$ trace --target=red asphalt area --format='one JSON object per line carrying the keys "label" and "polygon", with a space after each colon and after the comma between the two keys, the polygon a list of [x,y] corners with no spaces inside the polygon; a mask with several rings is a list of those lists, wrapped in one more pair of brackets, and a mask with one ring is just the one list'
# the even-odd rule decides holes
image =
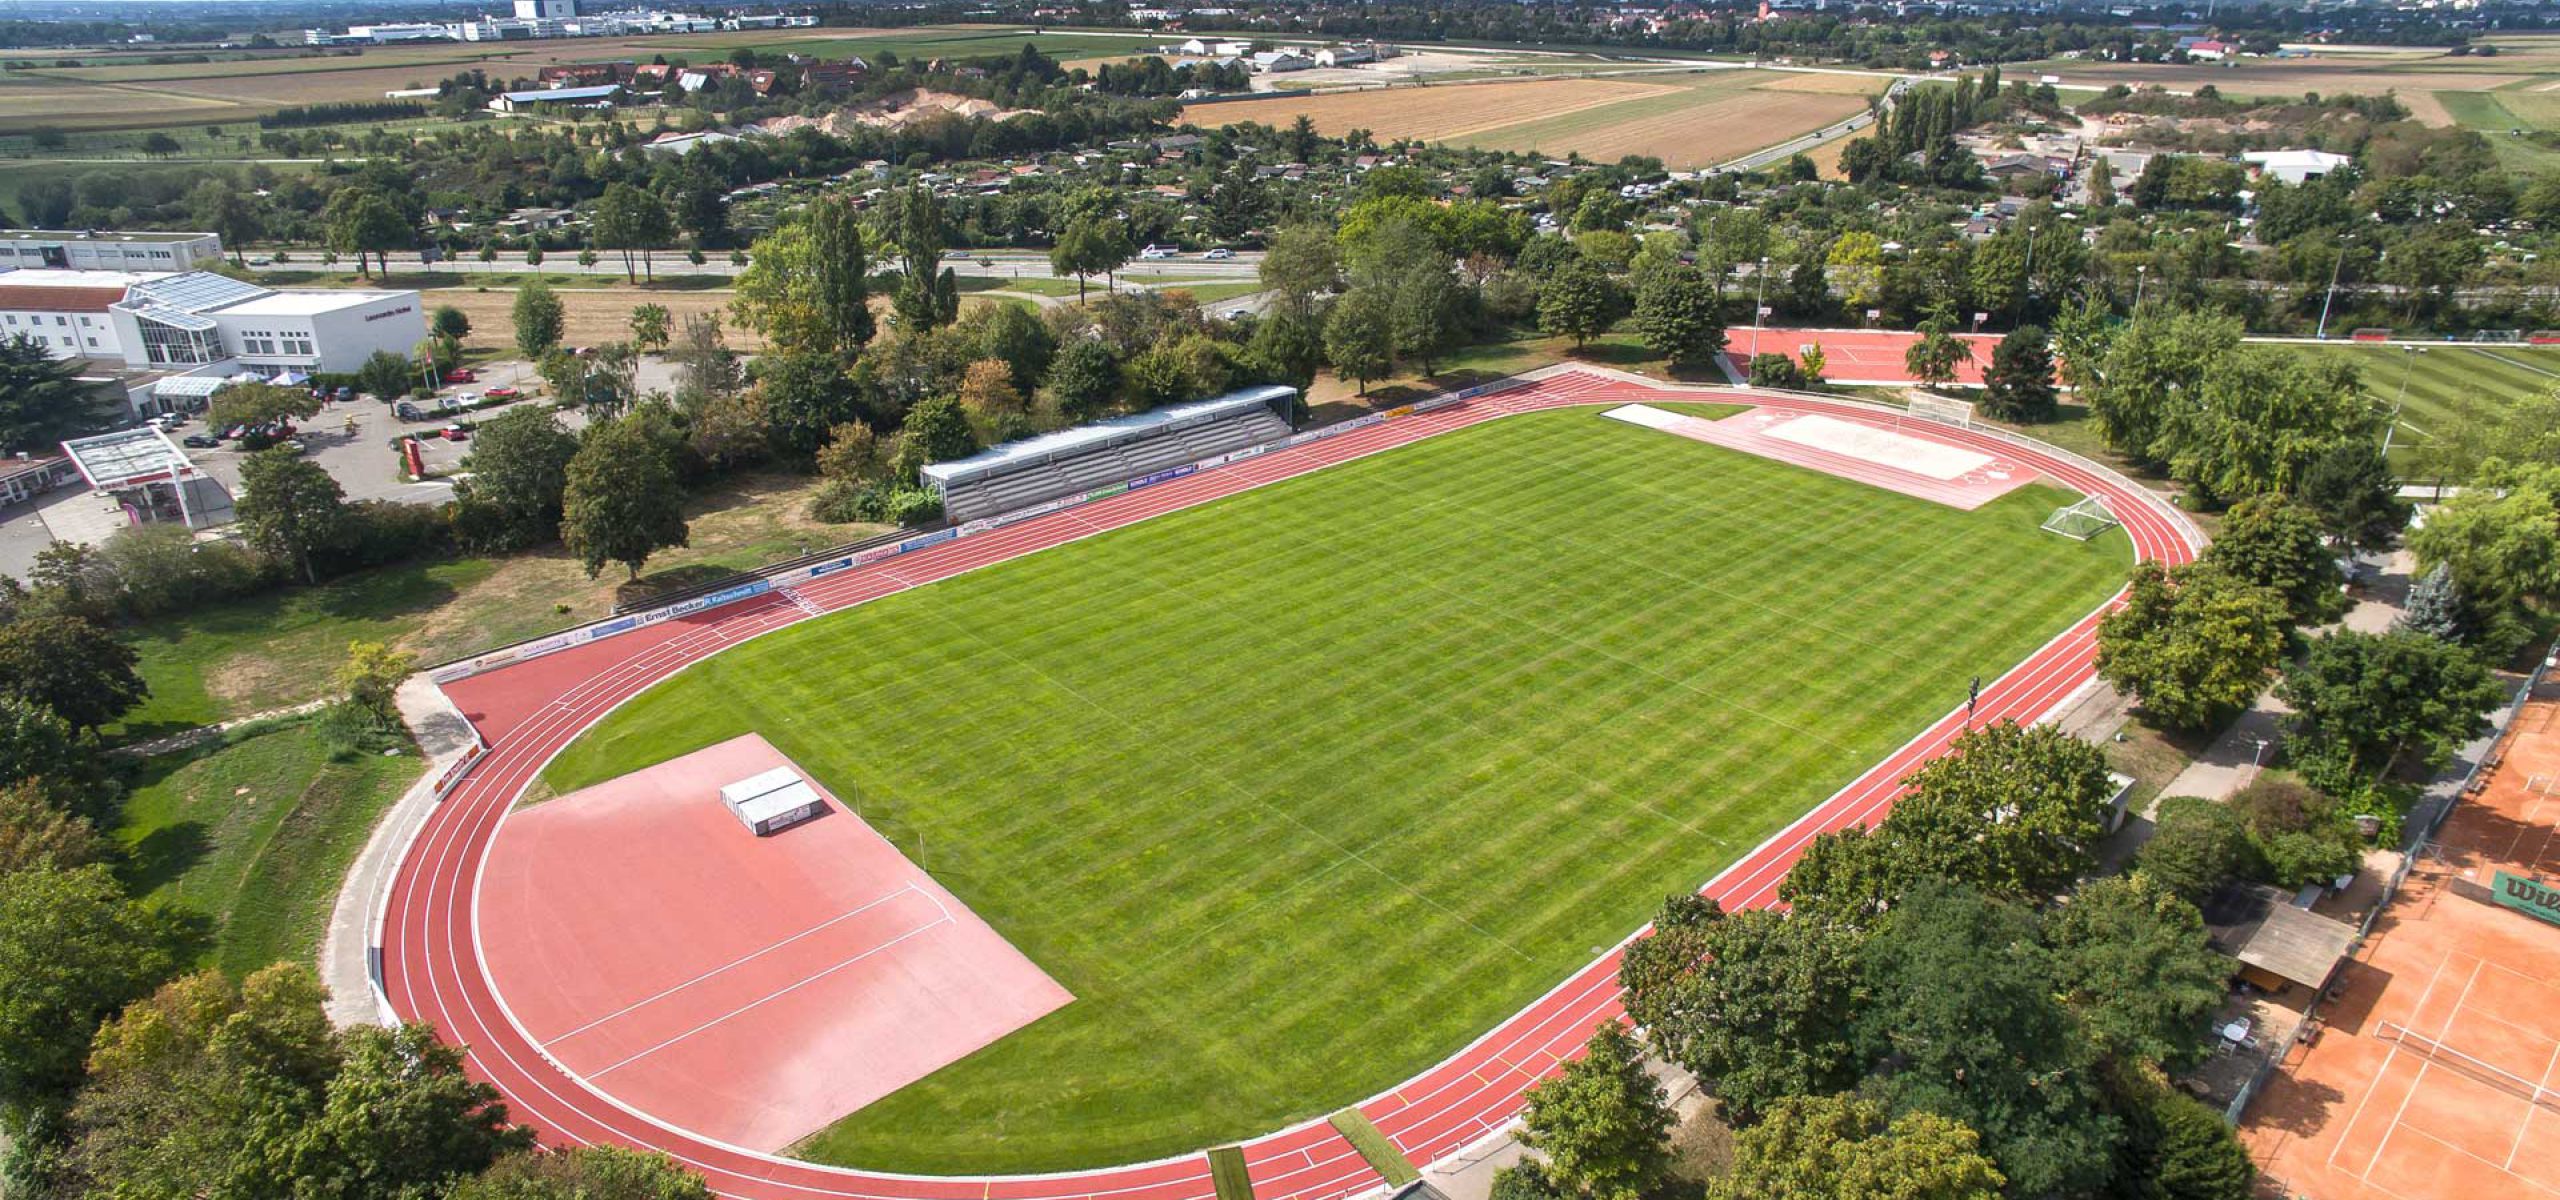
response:
{"label": "red asphalt area", "polygon": [[[726,1143],[773,1152],[1063,1006],[1073,997],[760,736],[749,734],[516,813],[489,851],[480,892],[480,946],[485,969],[514,1019],[555,1063],[621,1103]],[[829,801],[829,813],[759,839],[721,806],[718,788],[776,767],[792,767]]]}
{"label": "red asphalt area", "polygon": [[[483,858],[512,804],[552,755],[625,699],[690,664],[757,634],[960,573],[1509,414],[1557,407],[1684,399],[1752,403],[1775,412],[1818,413],[1892,429],[1897,417],[1843,401],[1668,386],[1573,367],[1516,389],[1397,419],[824,577],[793,589],[523,662],[447,685],[448,694],[490,740],[490,752],[430,817],[407,851],[387,904],[382,933],[383,989],[394,1011],[468,1047],[470,1070],[504,1094],[512,1116],[555,1145],[602,1142],[658,1149],[703,1175],[721,1195],[763,1198],[857,1197],[885,1200],[1212,1200],[1214,1191],[1206,1158],[1196,1153],[1124,1167],[1034,1176],[916,1177],[832,1167],[763,1155],[624,1107],[557,1069],[499,1003],[482,961],[472,902],[484,884]],[[1428,1165],[1508,1125],[1526,1090],[1578,1052],[1597,1023],[1620,1018],[1613,950],[1424,1074],[1358,1106],[1415,1163]],[[1815,834],[1880,818],[1908,774],[1964,729],[1958,709],[1719,875],[1704,891],[1732,908],[1768,905],[1787,867]],[[2176,564],[2192,558],[2200,538],[2180,514],[2140,486],[2066,455],[1951,426],[1926,430],[1933,441],[2009,456],[2059,486],[2104,497],[2124,523],[2137,555]],[[1383,1186],[1383,1180],[1321,1119],[1255,1139],[1242,1148],[1259,1200],[1333,1200]],[[2034,721],[2062,704],[2093,677],[2095,629],[2102,606],[1983,689],[1978,719]]]}
{"label": "red asphalt area", "polygon": [[[1824,378],[1832,383],[1909,385],[1918,382],[1903,360],[1907,349],[1922,336],[1916,332],[1873,330],[1762,329],[1757,332],[1757,353],[1781,353],[1800,362],[1804,346],[1819,344],[1825,355]],[[1991,334],[1957,334],[1973,350],[1972,358],[1958,368],[1955,382],[1979,385],[1999,337]],[[1746,328],[1728,329],[1728,358],[1738,376],[1747,376],[1754,343],[1754,332]]]}
{"label": "red asphalt area", "polygon": [[[1876,457],[1858,456],[1786,439],[1781,433],[1801,422],[1824,423],[1838,420],[1825,415],[1789,413],[1763,408],[1711,420],[1666,412],[1639,422],[1684,437],[1847,479],[1969,512],[2031,482],[2036,473],[2020,464],[2015,453],[1995,456],[1972,450],[1972,460],[1961,473],[1932,474],[1886,460],[1896,450],[1888,438]],[[1935,439],[1900,430],[1895,436],[1928,443]]]}

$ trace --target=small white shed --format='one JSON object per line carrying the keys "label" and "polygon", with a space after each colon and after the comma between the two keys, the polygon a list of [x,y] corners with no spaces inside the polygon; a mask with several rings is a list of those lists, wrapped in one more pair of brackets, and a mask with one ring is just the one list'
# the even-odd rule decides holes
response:
{"label": "small white shed", "polygon": [[825,810],[825,801],[790,767],[778,767],[720,788],[723,805],[756,836],[764,837],[816,816]]}

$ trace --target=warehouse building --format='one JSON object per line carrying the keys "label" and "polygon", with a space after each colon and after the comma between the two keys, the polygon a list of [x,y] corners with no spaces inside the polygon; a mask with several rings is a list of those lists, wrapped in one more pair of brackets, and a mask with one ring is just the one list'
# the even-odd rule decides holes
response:
{"label": "warehouse building", "polygon": [[138,232],[12,229],[0,231],[0,269],[25,268],[163,272],[188,271],[217,264],[224,253],[219,236],[209,232]]}
{"label": "warehouse building", "polygon": [[416,291],[360,289],[276,290],[207,272],[147,273],[39,269],[0,271],[0,338],[23,335],[63,357],[111,362],[142,370],[205,373],[203,368],[236,367],[218,374],[256,373],[262,375],[352,373],[377,350],[408,356],[428,334],[422,302]]}

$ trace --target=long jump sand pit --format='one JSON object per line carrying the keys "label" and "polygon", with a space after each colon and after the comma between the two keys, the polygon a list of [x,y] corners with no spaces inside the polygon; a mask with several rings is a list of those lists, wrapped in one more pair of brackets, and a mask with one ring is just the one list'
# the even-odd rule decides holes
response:
{"label": "long jump sand pit", "polygon": [[490,851],[476,912],[487,972],[512,1017],[555,1063],[628,1106],[710,1139],[772,1152],[1064,1005],[1073,997],[811,778],[829,811],[771,836],[756,837],[720,804],[719,787],[779,766],[799,768],[752,733],[509,815]]}
{"label": "long jump sand pit", "polygon": [[1925,429],[1906,432],[1885,416],[1866,422],[1823,415],[1793,415],[1756,409],[1717,420],[1702,419],[1643,404],[1629,404],[1605,411],[1607,417],[1861,482],[1914,497],[1970,511],[2030,482],[2036,474],[2017,462],[1927,437]]}

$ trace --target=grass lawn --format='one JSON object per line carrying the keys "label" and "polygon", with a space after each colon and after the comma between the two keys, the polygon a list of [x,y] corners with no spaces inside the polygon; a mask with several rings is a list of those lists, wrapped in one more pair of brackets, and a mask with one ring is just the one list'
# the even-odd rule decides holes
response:
{"label": "grass lawn", "polygon": [[2360,369],[2365,390],[2386,406],[2400,403],[2400,427],[2395,439],[2394,456],[2404,468],[2434,430],[2463,421],[2486,419],[2507,401],[2560,388],[2560,348],[2523,345],[2434,345],[2417,354],[2399,347],[2348,344],[2301,348],[2306,353],[2348,356]]}
{"label": "grass lawn", "polygon": [[563,793],[750,731],[760,732],[851,801],[1078,998],[1069,1006],[818,1133],[798,1151],[819,1160],[905,1171],[1011,1173],[1123,1162],[1196,1149],[1331,1112],[1436,1062],[1638,926],[1666,894],[1695,886],[1901,744],[1962,695],[1967,677],[1999,674],[2114,590],[2127,565],[2121,533],[2078,544],[2036,530],[2064,495],[2034,486],[1970,514],[1617,422],[1587,407],[1508,418],[945,581],[739,646],[634,699],[561,754],[543,780]]}
{"label": "grass lawn", "polygon": [[746,476],[697,495],[690,513],[690,545],[655,556],[637,585],[626,583],[617,567],[592,580],[558,547],[501,558],[401,564],[356,574],[312,588],[298,588],[157,619],[126,632],[152,695],[113,733],[144,736],[280,708],[322,696],[350,640],[387,640],[431,662],[449,660],[610,614],[617,597],[676,588],[880,532],[879,525],[821,525],[805,513],[817,481],[792,475]]}
{"label": "grass lawn", "polygon": [[2487,140],[2503,166],[2530,173],[2560,168],[2560,150],[2546,147],[2518,134],[2560,128],[2560,95],[2545,93],[2481,92],[2446,92],[2433,93],[2435,98],[2460,127],[2475,130]]}
{"label": "grass lawn", "polygon": [[213,921],[214,937],[202,961],[238,977],[279,960],[313,962],[341,877],[381,813],[424,769],[413,749],[396,757],[370,755],[332,762],[311,718],[246,727],[222,741],[140,764],[115,837],[127,850],[126,879],[138,894],[205,915]]}

